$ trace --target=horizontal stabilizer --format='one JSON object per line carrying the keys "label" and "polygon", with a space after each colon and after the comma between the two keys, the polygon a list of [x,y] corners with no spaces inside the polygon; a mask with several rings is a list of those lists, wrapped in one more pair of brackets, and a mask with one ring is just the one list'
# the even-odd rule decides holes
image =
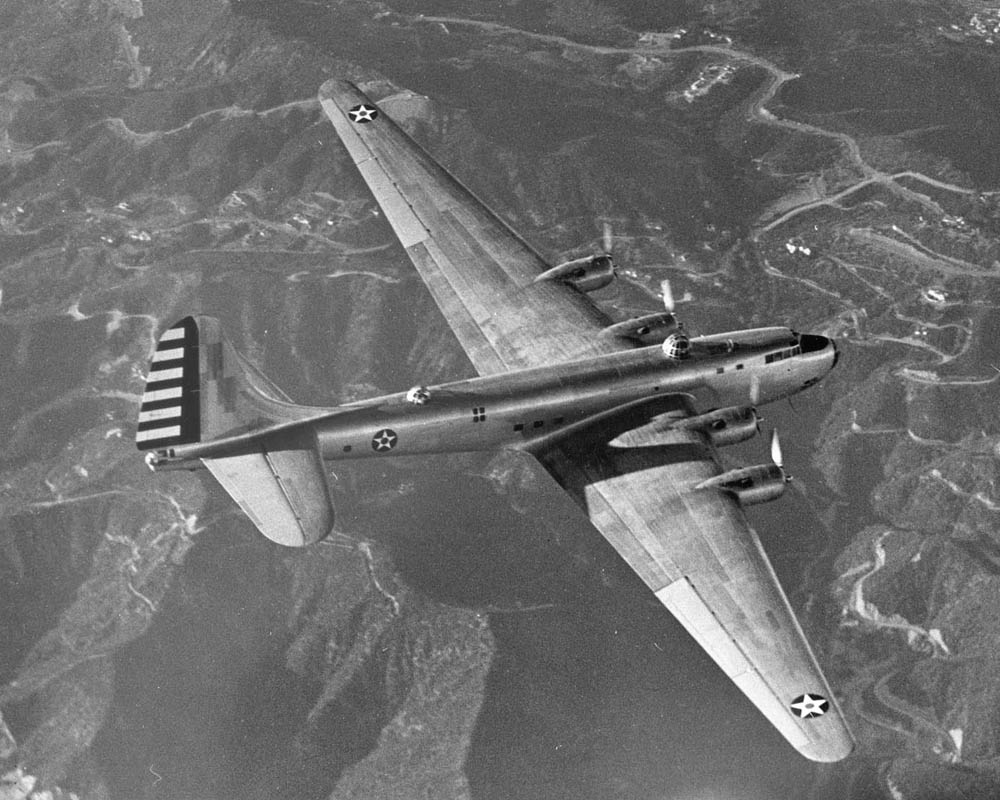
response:
{"label": "horizontal stabilizer", "polygon": [[324,538],[333,527],[334,512],[323,464],[313,432],[307,428],[288,430],[255,439],[250,452],[203,459],[205,465],[265,537],[281,545],[296,547],[310,545]]}

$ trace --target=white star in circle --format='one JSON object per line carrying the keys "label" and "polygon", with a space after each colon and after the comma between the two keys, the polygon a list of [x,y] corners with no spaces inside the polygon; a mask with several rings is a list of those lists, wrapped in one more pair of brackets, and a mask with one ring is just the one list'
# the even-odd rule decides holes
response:
{"label": "white star in circle", "polygon": [[360,104],[351,108],[348,112],[351,121],[364,124],[373,120],[378,116],[378,111],[375,107],[364,104]]}
{"label": "white star in circle", "polygon": [[396,444],[398,437],[391,429],[382,429],[375,434],[372,440],[372,447],[376,452],[391,450]]}
{"label": "white star in circle", "polygon": [[829,708],[829,703],[825,697],[818,695],[804,694],[794,700],[791,704],[792,710],[801,718],[806,719],[820,716],[826,713]]}

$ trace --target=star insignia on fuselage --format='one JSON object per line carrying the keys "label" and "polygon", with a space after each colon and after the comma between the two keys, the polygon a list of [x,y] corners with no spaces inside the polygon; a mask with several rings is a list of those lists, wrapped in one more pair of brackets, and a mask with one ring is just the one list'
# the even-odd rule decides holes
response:
{"label": "star insignia on fuselage", "polygon": [[381,429],[373,436],[371,444],[373,449],[377,452],[382,452],[390,450],[394,448],[398,441],[398,437],[396,433],[390,429]]}
{"label": "star insignia on fuselage", "polygon": [[791,704],[791,709],[801,718],[806,719],[821,716],[829,710],[830,705],[828,700],[824,697],[820,695],[813,695],[808,693],[795,698]]}
{"label": "star insignia on fuselage", "polygon": [[378,115],[378,110],[373,106],[365,104],[360,104],[351,108],[348,112],[349,117],[352,122],[364,124],[373,121]]}

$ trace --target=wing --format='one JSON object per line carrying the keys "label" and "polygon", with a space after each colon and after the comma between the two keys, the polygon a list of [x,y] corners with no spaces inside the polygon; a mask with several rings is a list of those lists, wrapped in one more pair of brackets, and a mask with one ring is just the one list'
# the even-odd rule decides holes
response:
{"label": "wing", "polygon": [[597,439],[584,433],[550,447],[538,457],[545,468],[583,507],[590,520],[728,676],[802,755],[815,761],[838,761],[853,750],[853,740],[830,688],[806,640],[756,534],[735,498],[716,490],[695,490],[691,487],[720,472],[712,451],[699,433],[682,431],[652,434],[634,429],[648,418],[641,408],[610,425],[604,420],[598,428],[608,434]]}
{"label": "wing", "polygon": [[533,281],[549,265],[474,195],[429,156],[365,95],[347,81],[331,80],[322,85],[319,95],[321,104],[403,246],[479,374],[491,374],[609,352],[631,346],[620,340],[595,335],[611,321],[582,293],[566,283]]}
{"label": "wing", "polygon": [[[536,453],[551,475],[581,503],[596,527],[730,677],[803,755],[818,761],[837,761],[849,753],[854,744],[836,703],[753,530],[734,499],[718,491],[696,491],[691,487],[720,472],[711,450],[697,433],[646,434],[633,430],[664,408],[640,403],[624,414],[602,416],[590,430],[574,430],[570,439],[545,442],[545,453]],[[624,343],[597,333],[610,322],[585,296],[567,284],[532,281],[549,265],[478,199],[432,159],[352,84],[332,79],[320,87],[321,104],[406,251],[479,373],[492,374],[621,349]],[[601,443],[593,440],[594,429],[603,432]]]}

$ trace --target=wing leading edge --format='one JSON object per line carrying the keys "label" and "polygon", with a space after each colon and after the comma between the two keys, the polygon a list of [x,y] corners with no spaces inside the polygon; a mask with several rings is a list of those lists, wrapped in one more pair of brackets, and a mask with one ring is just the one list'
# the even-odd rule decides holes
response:
{"label": "wing leading edge", "polygon": [[[631,429],[610,443],[585,435],[551,443],[537,456],[550,475],[579,502],[593,524],[724,671],[800,753],[815,761],[838,761],[853,750],[852,736],[758,539],[735,499],[719,491],[692,488],[720,471],[712,451],[697,432],[650,433]],[[320,102],[402,244],[480,375],[492,374],[621,349],[624,344],[596,334],[610,322],[583,294],[563,283],[531,283],[548,266],[535,251],[416,144],[351,83],[331,79],[320,88]]]}

